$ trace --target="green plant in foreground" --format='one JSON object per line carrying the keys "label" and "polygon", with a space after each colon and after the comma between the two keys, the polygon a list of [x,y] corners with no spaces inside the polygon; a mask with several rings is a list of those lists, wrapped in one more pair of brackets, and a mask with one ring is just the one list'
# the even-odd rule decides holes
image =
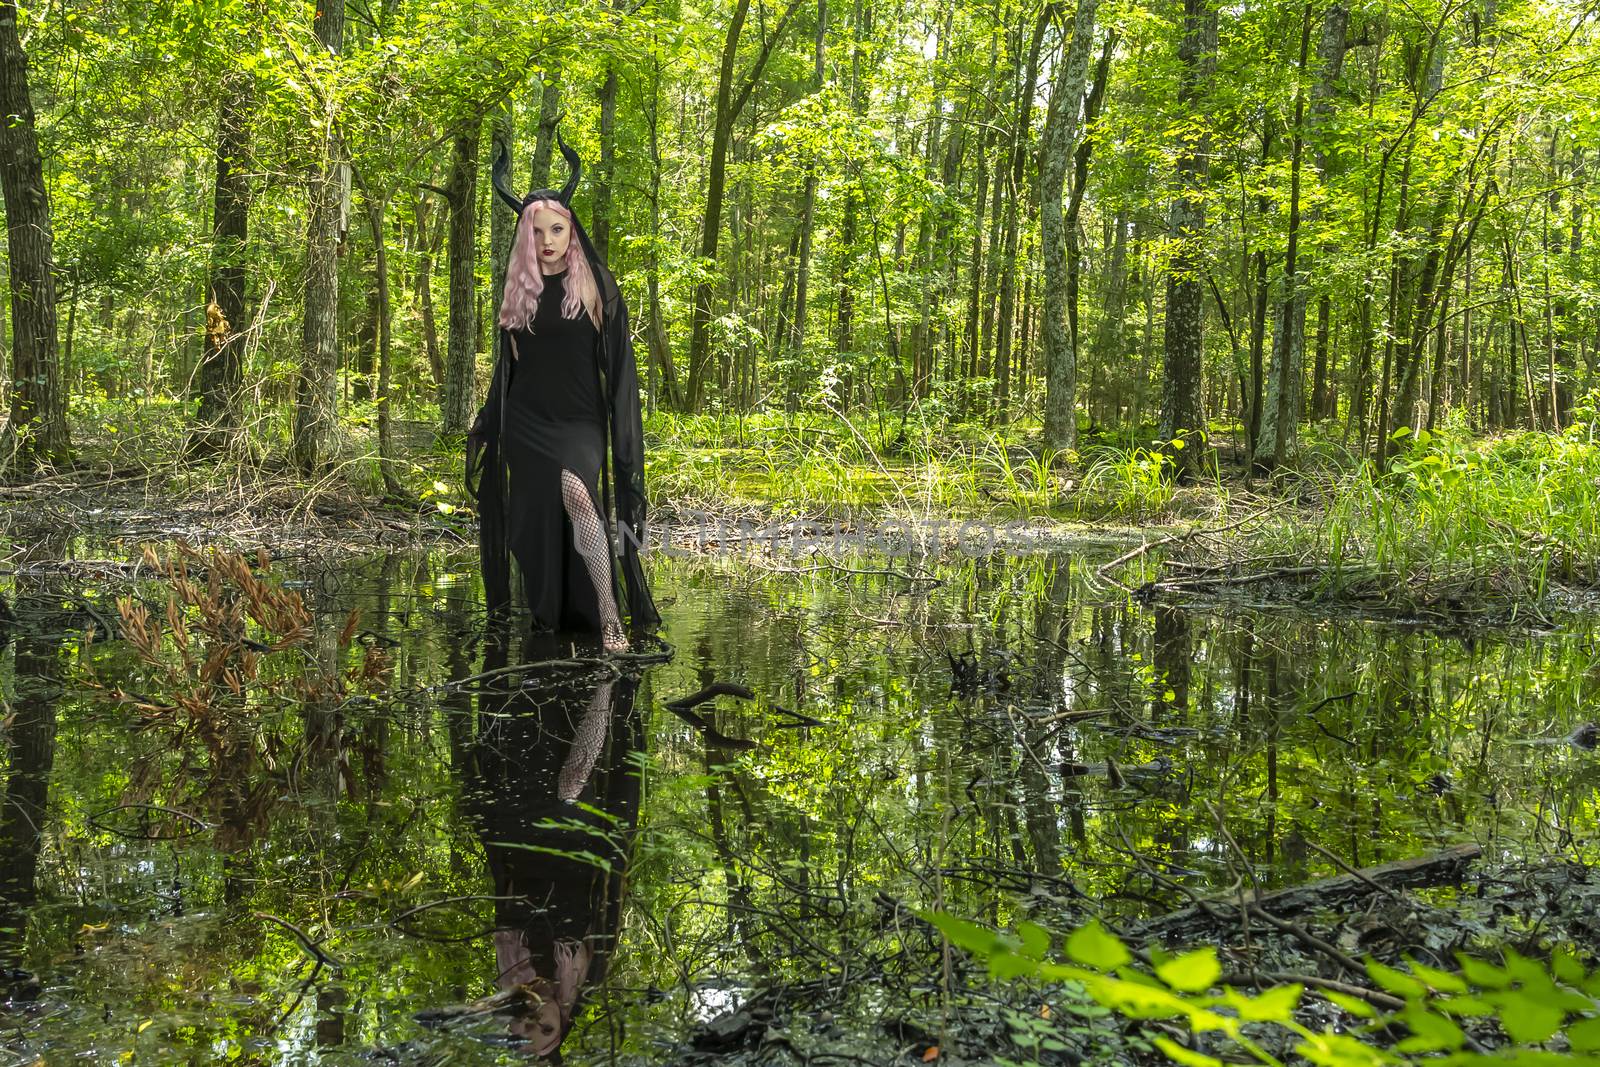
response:
{"label": "green plant in foreground", "polygon": [[[1361,1022],[1347,1032],[1312,1029],[1294,1018],[1305,988],[1299,984],[1279,985],[1251,997],[1224,985],[1220,994],[1210,993],[1223,974],[1214,948],[1206,947],[1175,955],[1151,949],[1152,974],[1135,967],[1131,950],[1094,921],[1068,936],[1063,947],[1070,964],[1048,960],[1053,936],[1042,927],[1024,921],[1014,933],[1001,933],[943,913],[924,913],[951,943],[986,963],[995,979],[1045,981],[1076,987],[1098,1004],[1132,1020],[1180,1020],[1196,1035],[1216,1034],[1250,1061],[1273,1066],[1285,1062],[1268,1049],[1280,1043],[1267,1037],[1274,1026],[1293,1035],[1295,1055],[1321,1067],[1375,1067],[1383,1065],[1600,1065],[1600,968],[1587,972],[1575,956],[1558,950],[1548,967],[1508,949],[1502,967],[1462,954],[1460,972],[1442,971],[1409,960],[1410,973],[1368,959],[1366,965],[1371,981],[1404,1006],[1382,1012],[1363,999],[1331,990],[1317,993]],[[1152,1042],[1174,1062],[1191,1067],[1221,1067],[1226,1061],[1161,1035]],[[1508,1041],[1500,1047],[1485,1051],[1463,1029],[1458,1019],[1493,1018]],[[1566,1050],[1543,1048],[1558,1039]]]}

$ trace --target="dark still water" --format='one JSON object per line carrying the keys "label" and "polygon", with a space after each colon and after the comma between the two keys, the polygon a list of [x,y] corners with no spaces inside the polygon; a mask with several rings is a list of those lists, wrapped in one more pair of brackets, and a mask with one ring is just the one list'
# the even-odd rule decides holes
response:
{"label": "dark still water", "polygon": [[[500,1063],[561,1049],[567,1063],[670,1063],[757,989],[796,988],[817,1003],[816,1040],[871,1050],[887,1010],[938,1017],[938,968],[917,969],[913,911],[933,907],[998,924],[1029,916],[1061,929],[1097,913],[1132,918],[1182,905],[1182,892],[1294,883],[1360,866],[1476,841],[1491,859],[1552,854],[1594,859],[1600,762],[1567,737],[1598,714],[1600,650],[1589,618],[1553,635],[1448,635],[1351,619],[1138,605],[1094,575],[1115,549],[977,560],[650,558],[672,660],[604,666],[585,648],[486,631],[470,554],[392,555],[334,568],[280,560],[265,574],[206,556],[171,564],[119,560],[16,566],[3,589],[18,618],[6,627],[0,736],[0,1062]],[[719,681],[748,689],[687,709],[668,705]],[[865,1052],[818,1055],[814,1062],[882,1062]]]}

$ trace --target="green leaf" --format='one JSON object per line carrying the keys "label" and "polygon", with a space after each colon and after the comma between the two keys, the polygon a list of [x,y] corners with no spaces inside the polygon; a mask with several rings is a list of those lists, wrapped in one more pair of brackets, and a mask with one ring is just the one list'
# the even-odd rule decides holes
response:
{"label": "green leaf", "polygon": [[1155,1045],[1173,1061],[1186,1067],[1223,1067],[1223,1060],[1194,1051],[1179,1045],[1171,1039],[1163,1036],[1155,1039]]}
{"label": "green leaf", "polygon": [[1235,994],[1226,998],[1242,1020],[1254,1022],[1276,1022],[1289,1023],[1303,993],[1303,986],[1296,983],[1270,988],[1252,999]]}
{"label": "green leaf", "polygon": [[1397,1062],[1396,1058],[1378,1049],[1370,1047],[1348,1035],[1324,1032],[1320,1034],[1311,1034],[1294,1050],[1309,1061],[1321,1067],[1376,1067]]}
{"label": "green leaf", "polygon": [[1319,990],[1318,994],[1348,1013],[1359,1018],[1373,1018],[1376,1014],[1376,1010],[1367,1002],[1358,997],[1329,990]]}
{"label": "green leaf", "polygon": [[1156,968],[1156,974],[1170,987],[1182,992],[1198,993],[1209,989],[1221,974],[1221,966],[1217,959],[1215,949],[1209,946],[1183,954],[1160,964]]}
{"label": "green leaf", "polygon": [[1459,953],[1457,957],[1462,966],[1462,975],[1474,986],[1486,989],[1503,989],[1509,986],[1511,981],[1510,976],[1504,971],[1490,963]]}
{"label": "green leaf", "polygon": [[1092,921],[1068,937],[1065,948],[1069,957],[1083,965],[1105,970],[1110,970],[1129,963],[1132,957],[1126,947],[1115,937],[1106,931],[1098,921]]}
{"label": "green leaf", "polygon": [[1585,969],[1579,960],[1566,948],[1557,948],[1551,957],[1551,970],[1559,980],[1577,988],[1583,984],[1585,977]]}
{"label": "green leaf", "polygon": [[1566,1014],[1562,1009],[1517,992],[1498,994],[1495,998],[1502,1008],[1498,1019],[1508,1035],[1515,1041],[1525,1044],[1538,1044],[1544,1042],[1560,1030]]}
{"label": "green leaf", "polygon": [[1425,996],[1427,990],[1423,983],[1409,975],[1369,958],[1365,963],[1369,975],[1378,986],[1389,993],[1408,998]]}
{"label": "green leaf", "polygon": [[1573,1052],[1588,1053],[1600,1052],[1600,1018],[1588,1018],[1575,1023],[1567,1029],[1566,1035]]}
{"label": "green leaf", "polygon": [[1042,960],[1049,949],[1050,941],[1050,934],[1037,924],[1025,921],[1017,925],[1016,933],[1021,943],[1021,953],[1032,960]]}
{"label": "green leaf", "polygon": [[1460,975],[1429,967],[1408,958],[1406,962],[1414,974],[1434,990],[1447,993],[1466,993],[1468,989],[1467,983]]}
{"label": "green leaf", "polygon": [[1039,961],[1011,951],[1001,951],[988,958],[989,971],[994,978],[1003,980],[1024,977],[1031,977],[1037,974],[1039,967]]}
{"label": "green leaf", "polygon": [[1402,1013],[1403,1019],[1413,1034],[1396,1045],[1397,1050],[1403,1052],[1425,1052],[1452,1051],[1461,1047],[1465,1042],[1465,1034],[1455,1022],[1415,1004]]}
{"label": "green leaf", "polygon": [[920,916],[936,927],[952,945],[987,960],[1003,948],[995,931],[963,919],[940,912],[922,912]]}
{"label": "green leaf", "polygon": [[1433,1006],[1452,1015],[1467,1017],[1478,1017],[1492,1015],[1496,1009],[1491,1003],[1479,997],[1471,996],[1440,997],[1433,1001]]}

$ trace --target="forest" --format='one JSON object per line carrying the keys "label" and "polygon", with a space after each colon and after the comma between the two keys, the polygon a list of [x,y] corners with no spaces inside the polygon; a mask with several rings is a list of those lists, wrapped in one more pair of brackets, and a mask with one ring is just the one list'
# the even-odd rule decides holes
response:
{"label": "forest", "polygon": [[[1574,0],[496,0],[0,0],[0,292],[0,1052],[0,1062],[763,1064],[1583,1064],[1600,1062],[1600,260],[1587,237],[1600,202],[1600,6]],[[519,218],[495,187],[502,167],[515,194],[576,182],[570,206],[618,292],[605,323],[633,348],[644,467],[597,496],[610,536],[634,535],[662,620],[621,652],[496,610],[493,505],[466,471],[470,429],[498,395]]]}

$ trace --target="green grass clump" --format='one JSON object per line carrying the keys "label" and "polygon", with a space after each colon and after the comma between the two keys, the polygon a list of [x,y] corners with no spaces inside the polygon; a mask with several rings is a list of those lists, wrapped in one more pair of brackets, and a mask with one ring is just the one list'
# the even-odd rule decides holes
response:
{"label": "green grass clump", "polygon": [[1589,588],[1600,584],[1600,448],[1593,421],[1584,419],[1560,434],[1528,431],[1479,438],[1454,425],[1433,434],[1423,430],[1400,440],[1401,451],[1386,465],[1367,462],[1318,491],[1321,514],[1290,510],[1255,536],[1249,551],[1270,555],[1293,555],[1324,567],[1323,596],[1373,595],[1424,603],[1448,603],[1462,609],[1489,604],[1535,604],[1557,586]]}

